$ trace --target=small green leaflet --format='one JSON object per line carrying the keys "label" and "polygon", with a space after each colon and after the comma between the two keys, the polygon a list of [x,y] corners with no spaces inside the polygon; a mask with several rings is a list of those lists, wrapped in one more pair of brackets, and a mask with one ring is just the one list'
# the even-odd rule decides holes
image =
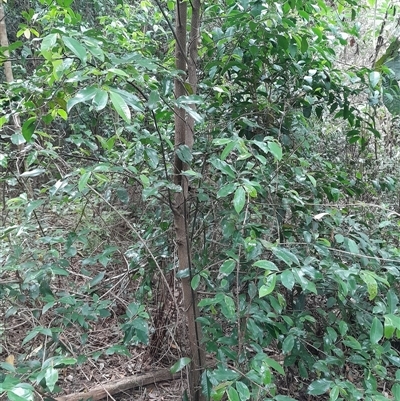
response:
{"label": "small green leaflet", "polygon": [[66,47],[70,50],[79,58],[82,63],[86,63],[87,59],[87,54],[85,48],[75,39],[70,37],[64,36],[62,36],[62,39]]}

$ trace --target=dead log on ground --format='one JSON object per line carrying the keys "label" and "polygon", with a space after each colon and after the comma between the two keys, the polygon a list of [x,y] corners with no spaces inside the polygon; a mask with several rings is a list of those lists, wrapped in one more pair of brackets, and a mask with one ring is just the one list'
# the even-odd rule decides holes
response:
{"label": "dead log on ground", "polygon": [[108,395],[112,395],[130,389],[156,383],[163,381],[167,381],[180,378],[182,374],[173,374],[167,369],[162,369],[151,372],[127,377],[122,379],[111,381],[103,385],[97,386],[87,392],[75,393],[63,396],[57,397],[55,401],[85,401],[90,399],[93,401],[97,401],[107,397]]}

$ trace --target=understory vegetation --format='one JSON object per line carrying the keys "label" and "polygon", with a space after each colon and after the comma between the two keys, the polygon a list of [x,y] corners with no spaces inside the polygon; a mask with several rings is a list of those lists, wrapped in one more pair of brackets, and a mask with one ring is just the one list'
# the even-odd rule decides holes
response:
{"label": "understory vegetation", "polygon": [[244,0],[206,1],[41,0],[23,2],[0,0],[1,77],[0,94],[0,398],[16,401],[55,398],[135,373],[163,368],[181,374],[181,385],[173,397],[185,400],[331,400],[400,401],[400,254],[399,141],[400,89],[398,3],[394,1],[295,1]]}

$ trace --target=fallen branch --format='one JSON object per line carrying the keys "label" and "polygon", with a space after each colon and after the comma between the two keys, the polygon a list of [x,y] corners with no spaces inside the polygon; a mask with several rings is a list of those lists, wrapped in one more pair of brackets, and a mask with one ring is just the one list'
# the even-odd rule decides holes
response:
{"label": "fallen branch", "polygon": [[86,392],[76,393],[58,397],[55,401],[84,401],[88,400],[97,401],[107,397],[108,396],[133,388],[152,384],[163,381],[167,381],[179,378],[182,374],[173,374],[167,369],[161,369],[151,372],[132,376],[117,380],[112,381],[105,384],[97,386]]}

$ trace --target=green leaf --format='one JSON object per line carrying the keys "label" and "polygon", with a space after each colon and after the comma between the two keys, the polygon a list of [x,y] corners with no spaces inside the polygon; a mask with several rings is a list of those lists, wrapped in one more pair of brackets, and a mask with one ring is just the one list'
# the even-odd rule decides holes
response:
{"label": "green leaf", "polygon": [[176,149],[176,153],[179,159],[185,163],[189,164],[192,161],[193,157],[191,150],[187,145],[181,145]]}
{"label": "green leaf", "polygon": [[268,276],[266,282],[266,284],[262,285],[259,290],[259,298],[261,298],[272,293],[275,287],[276,283],[276,278],[277,280],[276,274],[271,274],[273,275]]}
{"label": "green leaf", "polygon": [[349,252],[353,254],[360,254],[359,248],[354,240],[349,238],[345,238],[344,241],[345,244]]}
{"label": "green leaf", "polygon": [[273,262],[266,260],[259,260],[253,264],[253,266],[258,267],[265,270],[272,271],[279,271],[279,269]]}
{"label": "green leaf", "polygon": [[229,183],[220,188],[220,189],[217,193],[217,198],[221,198],[225,197],[234,192],[238,185],[237,183]]}
{"label": "green leaf", "polygon": [[234,141],[230,141],[225,147],[222,153],[221,154],[220,158],[221,160],[225,160],[232,150],[236,145],[236,142]]}
{"label": "green leaf", "polygon": [[82,192],[87,188],[87,184],[90,178],[92,173],[90,171],[86,171],[79,180],[78,185],[78,189],[81,193]]}
{"label": "green leaf", "polygon": [[31,388],[31,386],[27,387],[23,386],[24,384],[25,383],[20,383],[7,392],[7,396],[10,401],[34,401],[35,399],[33,388]]}
{"label": "green leaf", "polygon": [[296,255],[284,248],[278,247],[274,247],[276,248],[272,248],[272,251],[276,257],[277,257],[289,266],[291,266],[293,263],[299,265],[300,263]]}
{"label": "green leaf", "polygon": [[278,395],[274,397],[274,400],[279,401],[297,401],[297,400],[291,397],[283,395]]}
{"label": "green leaf", "polygon": [[229,387],[227,392],[228,398],[229,401],[240,401],[240,399],[238,393],[235,388],[231,387]]}
{"label": "green leaf", "polygon": [[98,88],[95,97],[94,95],[93,102],[93,106],[95,107],[96,111],[99,111],[105,108],[107,104],[108,100],[108,94],[106,91],[99,89]]}
{"label": "green leaf", "polygon": [[294,286],[295,282],[295,279],[293,274],[291,270],[285,270],[281,273],[280,277],[282,285],[289,290],[292,290]]}
{"label": "green leaf", "polygon": [[280,363],[271,358],[268,357],[264,359],[268,365],[269,366],[280,374],[283,375],[285,375],[285,372],[283,368]]}
{"label": "green leaf", "polygon": [[152,90],[149,96],[148,103],[147,103],[150,110],[155,110],[157,107],[158,102],[160,101],[160,97],[158,91],[154,90]]}
{"label": "green leaf", "polygon": [[375,89],[379,82],[381,77],[380,73],[376,71],[371,71],[369,75],[369,81],[371,88],[371,89]]}
{"label": "green leaf", "polygon": [[72,98],[68,100],[67,105],[67,112],[69,113],[72,108],[77,104],[91,100],[95,97],[98,91],[97,87],[92,86],[83,89],[77,92],[77,94]]}
{"label": "green leaf", "polygon": [[340,393],[340,387],[336,385],[334,386],[333,386],[330,392],[330,396],[329,401],[336,401]]}
{"label": "green leaf", "polygon": [[301,46],[301,52],[303,53],[307,52],[308,48],[307,36],[306,38],[305,34],[303,37],[302,35]]}
{"label": "green leaf", "polygon": [[280,143],[273,141],[269,141],[268,143],[268,147],[270,152],[275,158],[276,160],[280,161],[282,158],[282,148],[280,144]]}
{"label": "green leaf", "polygon": [[97,274],[89,283],[89,288],[93,288],[94,287],[102,281],[104,277],[106,272],[105,271]]}
{"label": "green leaf", "polygon": [[226,295],[223,296],[223,300],[224,301],[220,302],[221,308],[221,310],[223,314],[227,319],[232,321],[236,316],[236,311],[235,304],[232,298]]}
{"label": "green leaf", "polygon": [[62,39],[66,47],[70,49],[80,60],[81,62],[85,64],[87,60],[87,54],[85,48],[75,39],[70,37],[64,36],[62,36]]}
{"label": "green leaf", "polygon": [[334,382],[325,379],[321,379],[313,382],[309,385],[308,389],[308,393],[311,395],[321,395],[327,392],[333,383]]}
{"label": "green leaf", "polygon": [[53,391],[56,384],[58,380],[58,370],[52,367],[50,367],[46,369],[44,378],[47,386],[51,392]]}
{"label": "green leaf", "polygon": [[200,283],[200,274],[195,274],[197,275],[194,275],[191,281],[191,288],[194,290],[196,290],[198,287]]}
{"label": "green leaf", "polygon": [[239,215],[245,205],[246,199],[246,193],[243,187],[241,186],[239,186],[236,190],[234,196],[233,203],[235,210]]}
{"label": "green leaf", "polygon": [[220,274],[219,273],[219,278],[225,277],[230,275],[234,270],[236,266],[236,261],[232,259],[227,259],[229,260],[224,261],[219,270]]}
{"label": "green leaf", "polygon": [[40,175],[47,171],[46,170],[42,168],[35,168],[35,169],[23,172],[23,173],[19,175],[22,177],[35,177]]}
{"label": "green leaf", "polygon": [[180,358],[170,369],[170,371],[173,375],[174,374],[180,371],[191,362],[191,359],[187,357],[182,357],[184,358]]}
{"label": "green leaf", "polygon": [[282,349],[283,353],[287,354],[291,352],[294,346],[294,341],[295,339],[293,335],[289,334],[285,339],[282,344]]}
{"label": "green leaf", "polygon": [[226,163],[226,162],[219,159],[213,159],[212,161],[211,159],[211,164],[217,169],[221,171],[223,173],[234,179],[236,178],[236,175],[234,170],[232,166]]}
{"label": "green leaf", "polygon": [[370,330],[370,340],[372,344],[376,344],[382,339],[383,335],[383,326],[380,320],[376,317],[374,317],[372,323]]}
{"label": "green leaf", "polygon": [[241,401],[245,401],[250,399],[250,391],[247,385],[244,383],[240,381],[237,381],[235,384],[236,389],[239,395]]}
{"label": "green leaf", "polygon": [[204,370],[201,377],[201,388],[202,392],[206,397],[207,400],[211,399],[211,395],[213,388],[212,384],[209,378],[208,377],[208,370]]}
{"label": "green leaf", "polygon": [[28,142],[30,141],[34,133],[34,132],[36,125],[36,117],[31,117],[25,121],[22,127],[22,134],[25,140]]}
{"label": "green leaf", "polygon": [[361,272],[360,270],[359,276],[364,282],[367,286],[367,290],[369,294],[369,300],[373,300],[377,295],[378,291],[378,287],[377,282],[372,273],[366,270],[362,270]]}
{"label": "green leaf", "polygon": [[41,52],[45,51],[50,50],[53,48],[57,41],[57,34],[49,34],[43,38],[41,46]]}
{"label": "green leaf", "polygon": [[131,119],[131,113],[129,108],[127,104],[120,94],[110,90],[109,94],[110,96],[111,101],[114,107],[118,114],[122,117],[125,122],[129,123]]}

